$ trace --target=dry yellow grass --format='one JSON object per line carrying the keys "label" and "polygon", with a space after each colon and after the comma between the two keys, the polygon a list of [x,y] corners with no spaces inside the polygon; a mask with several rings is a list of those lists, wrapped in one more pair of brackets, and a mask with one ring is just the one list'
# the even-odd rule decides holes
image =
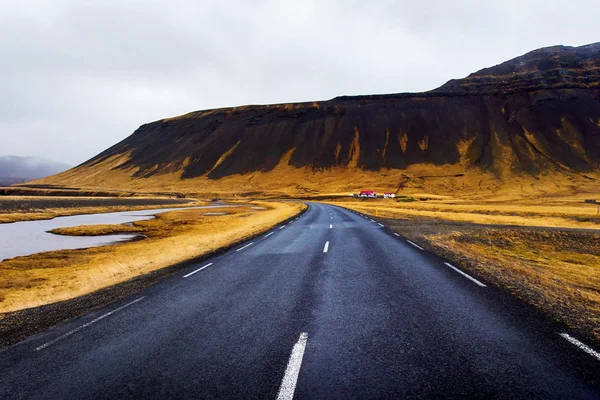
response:
{"label": "dry yellow grass", "polygon": [[231,175],[217,180],[204,176],[180,180],[186,161],[182,161],[179,171],[175,167],[171,172],[161,173],[144,178],[131,178],[138,168],[134,167],[128,170],[116,168],[130,158],[129,154],[113,156],[99,164],[80,169],[72,170],[35,182],[39,184],[65,185],[93,190],[107,190],[125,187],[133,191],[178,192],[215,197],[243,196],[247,194],[274,197],[281,196],[302,197],[327,194],[344,195],[364,189],[371,189],[380,192],[389,191],[404,195],[427,194],[431,196],[441,195],[457,199],[471,199],[504,201],[508,200],[560,198],[578,196],[586,198],[600,198],[600,190],[597,183],[600,179],[600,173],[592,172],[585,175],[568,172],[552,173],[535,177],[529,175],[512,173],[509,168],[498,175],[470,168],[464,163],[445,165],[419,164],[403,169],[385,169],[378,171],[364,171],[359,168],[338,167],[315,171],[310,168],[297,168],[288,164],[295,149],[291,149],[279,161],[278,165],[271,171]]}
{"label": "dry yellow grass", "polygon": [[72,227],[58,228],[48,232],[59,235],[76,236],[97,236],[114,234],[125,233],[130,233],[145,232],[147,228],[122,224],[117,225],[113,224],[109,224],[105,225],[84,225]]}
{"label": "dry yellow grass", "polygon": [[386,223],[393,229],[425,247],[460,264],[464,268],[507,290],[562,322],[600,340],[600,222],[595,205],[572,201],[557,201],[541,205],[521,203],[454,202],[450,200],[439,199],[434,201],[397,202],[390,200],[341,201],[336,203],[360,212],[383,218],[393,218]]}
{"label": "dry yellow grass", "polygon": [[[249,207],[226,207],[222,209],[190,209],[160,214],[157,219],[136,222],[135,226],[141,228],[149,239],[90,249],[57,251],[6,260],[0,263],[0,313],[9,312],[74,298],[127,280],[176,263],[211,253],[218,249],[267,230],[275,224],[300,212],[306,206],[298,203],[270,203],[253,203],[265,208],[260,210]],[[228,214],[217,216],[204,216],[209,212],[214,214],[217,210]]]}
{"label": "dry yellow grass", "polygon": [[506,289],[572,327],[581,329],[600,340],[600,233],[593,235],[585,235],[575,232],[541,231],[506,229],[487,229],[481,232],[456,232],[427,236],[427,240],[457,256],[469,260],[469,267],[496,284]]}
{"label": "dry yellow grass", "polygon": [[[78,197],[34,196],[8,196],[6,197],[0,197],[0,205],[4,202],[9,202],[27,204],[31,201],[41,205],[34,208],[25,208],[8,211],[0,206],[0,223],[8,223],[22,221],[28,221],[50,219],[62,216],[127,211],[166,208],[174,208],[199,206],[208,204],[208,202],[190,198],[191,202],[183,204],[168,204],[169,198],[146,198],[148,199],[137,198],[137,200],[157,202],[157,204],[123,205],[111,205],[111,203],[120,201],[116,198]],[[106,205],[96,206],[71,206],[70,203],[77,203],[86,200],[92,200],[106,203]],[[162,205],[160,201],[166,201]]]}
{"label": "dry yellow grass", "polygon": [[423,201],[414,201],[406,202],[389,199],[355,200],[349,200],[332,202],[361,212],[387,218],[438,218],[448,221],[465,222],[492,225],[505,225],[593,229],[600,229],[600,217],[597,210],[597,206],[593,204],[586,204],[582,201],[558,201],[535,204],[531,202],[521,201],[516,204],[512,202],[485,202],[467,201],[457,202],[451,199],[442,199]]}

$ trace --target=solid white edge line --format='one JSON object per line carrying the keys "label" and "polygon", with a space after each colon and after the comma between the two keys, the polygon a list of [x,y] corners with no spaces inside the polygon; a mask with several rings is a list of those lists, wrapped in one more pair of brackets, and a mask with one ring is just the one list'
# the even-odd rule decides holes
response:
{"label": "solid white edge line", "polygon": [[202,270],[214,264],[212,263],[210,263],[194,271],[183,276],[183,278],[186,278],[193,275],[194,274],[201,271]]}
{"label": "solid white edge line", "polygon": [[594,350],[580,341],[565,333],[560,333],[561,338],[562,337],[585,352],[594,357],[600,361],[600,353]]}
{"label": "solid white edge line", "polygon": [[329,242],[328,240],[325,244],[323,251],[325,253],[329,252],[328,251],[329,246]]}
{"label": "solid white edge line", "polygon": [[380,223],[378,223],[379,226],[384,227],[384,225]]}
{"label": "solid white edge line", "polygon": [[415,243],[409,240],[406,240],[408,243],[421,250],[425,250],[424,249]]}
{"label": "solid white edge line", "polygon": [[103,319],[144,299],[146,297],[142,297],[135,300],[117,308],[98,317],[58,337],[53,340],[35,348],[35,351],[39,351],[44,349],[73,334],[85,328],[90,326]]}
{"label": "solid white edge line", "polygon": [[299,340],[294,345],[287,365],[286,370],[279,389],[277,397],[277,400],[289,400],[293,399],[294,394],[306,346],[308,337],[308,333],[302,332],[299,337]]}
{"label": "solid white edge line", "polygon": [[459,269],[450,264],[446,262],[444,262],[445,265],[451,268],[465,277],[469,279],[478,285],[482,287],[486,287],[486,285],[476,279],[465,273]]}
{"label": "solid white edge line", "polygon": [[271,232],[265,236],[265,238],[270,236],[275,233],[273,232]]}
{"label": "solid white edge line", "polygon": [[254,244],[253,243],[253,242],[250,243],[236,250],[236,252],[240,251]]}

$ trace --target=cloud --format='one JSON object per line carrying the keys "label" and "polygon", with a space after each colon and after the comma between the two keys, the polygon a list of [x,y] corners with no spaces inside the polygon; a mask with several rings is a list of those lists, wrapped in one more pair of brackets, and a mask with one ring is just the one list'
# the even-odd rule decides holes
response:
{"label": "cloud", "polygon": [[502,2],[422,0],[418,2],[382,0],[378,1],[277,0],[267,1],[113,1],[37,0],[0,5],[0,47],[3,51],[0,73],[0,137],[3,154],[39,156],[78,164],[132,133],[140,124],[194,110],[235,105],[320,100],[346,94],[364,94],[430,90],[449,80],[501,62],[540,47],[557,44],[580,45],[596,41],[596,16],[600,10],[597,1],[506,1]]}

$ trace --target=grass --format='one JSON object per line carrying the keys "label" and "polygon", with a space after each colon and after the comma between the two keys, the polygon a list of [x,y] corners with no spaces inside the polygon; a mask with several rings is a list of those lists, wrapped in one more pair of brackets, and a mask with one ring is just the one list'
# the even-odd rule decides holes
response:
{"label": "grass", "polygon": [[571,202],[557,202],[553,205],[467,202],[452,203],[452,201],[439,199],[434,201],[406,203],[387,200],[355,201],[351,200],[337,203],[374,217],[387,218],[386,223],[392,229],[424,247],[454,262],[463,268],[510,292],[541,310],[556,320],[580,331],[584,335],[600,340],[600,226],[595,205]]}
{"label": "grass", "polygon": [[61,216],[139,210],[163,208],[173,208],[206,205],[207,203],[196,199],[178,200],[157,197],[149,198],[79,197],[31,196],[0,196],[0,223],[49,219]]}
{"label": "grass", "polygon": [[480,275],[511,292],[573,328],[583,329],[588,334],[600,341],[600,233],[588,234],[573,232],[543,230],[493,229],[489,228],[475,234],[471,232],[459,232],[430,235],[425,238],[430,244],[434,243],[462,259],[468,259],[469,269],[473,269]]}
{"label": "grass", "polygon": [[83,166],[33,183],[42,184],[65,185],[71,187],[78,187],[89,191],[116,190],[123,187],[138,192],[178,192],[200,197],[284,197],[305,197],[330,195],[343,196],[363,190],[370,189],[380,192],[394,192],[401,196],[436,198],[440,196],[461,200],[472,200],[499,201],[529,199],[564,198],[578,196],[584,198],[600,198],[598,184],[600,173],[594,172],[583,174],[566,171],[547,171],[537,176],[515,173],[508,164],[495,174],[474,168],[462,163],[449,165],[417,164],[404,169],[383,169],[379,171],[364,171],[359,168],[343,167],[334,167],[330,169],[314,170],[309,167],[297,168],[288,164],[296,149],[292,148],[279,161],[278,165],[270,171],[258,171],[227,176],[220,179],[210,179],[204,176],[187,179],[180,179],[186,164],[185,160],[167,171],[144,178],[131,178],[138,168],[125,169],[117,168],[131,157],[126,153],[113,156],[98,164]]}
{"label": "grass", "polygon": [[84,225],[72,227],[58,228],[48,232],[59,235],[76,236],[98,236],[125,233],[134,233],[145,232],[149,229],[143,227],[120,224],[109,224],[105,225]]}
{"label": "grass", "polygon": [[552,202],[538,203],[534,201],[506,202],[476,201],[457,201],[453,199],[430,199],[426,201],[407,201],[403,198],[397,200],[387,199],[356,200],[350,198],[342,200],[336,200],[331,203],[342,205],[364,213],[368,213],[386,218],[416,219],[421,218],[438,218],[446,221],[465,222],[488,225],[502,225],[531,226],[563,228],[600,229],[600,218],[596,205],[583,203],[583,201],[571,200],[567,201],[563,199]]}
{"label": "grass", "polygon": [[[305,206],[299,203],[258,202],[252,204],[265,209],[257,209],[249,206],[179,210],[161,214],[152,220],[135,222],[134,226],[148,237],[144,240],[88,249],[55,251],[23,257],[18,257],[0,262],[0,314],[74,298],[186,260],[209,254],[221,248],[268,230],[274,225],[300,212]],[[82,227],[70,233],[94,233],[87,227]],[[109,231],[122,228],[118,225],[101,228]],[[225,215],[204,215],[224,211]]]}

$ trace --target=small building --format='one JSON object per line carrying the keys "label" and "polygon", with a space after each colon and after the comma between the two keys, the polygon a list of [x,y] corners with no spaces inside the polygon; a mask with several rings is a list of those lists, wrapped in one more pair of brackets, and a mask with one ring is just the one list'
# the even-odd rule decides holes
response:
{"label": "small building", "polygon": [[396,197],[395,193],[393,193],[387,192],[389,193],[384,193],[384,198],[394,198]]}
{"label": "small building", "polygon": [[359,197],[376,198],[377,196],[375,192],[376,191],[368,190],[363,190],[359,193]]}

